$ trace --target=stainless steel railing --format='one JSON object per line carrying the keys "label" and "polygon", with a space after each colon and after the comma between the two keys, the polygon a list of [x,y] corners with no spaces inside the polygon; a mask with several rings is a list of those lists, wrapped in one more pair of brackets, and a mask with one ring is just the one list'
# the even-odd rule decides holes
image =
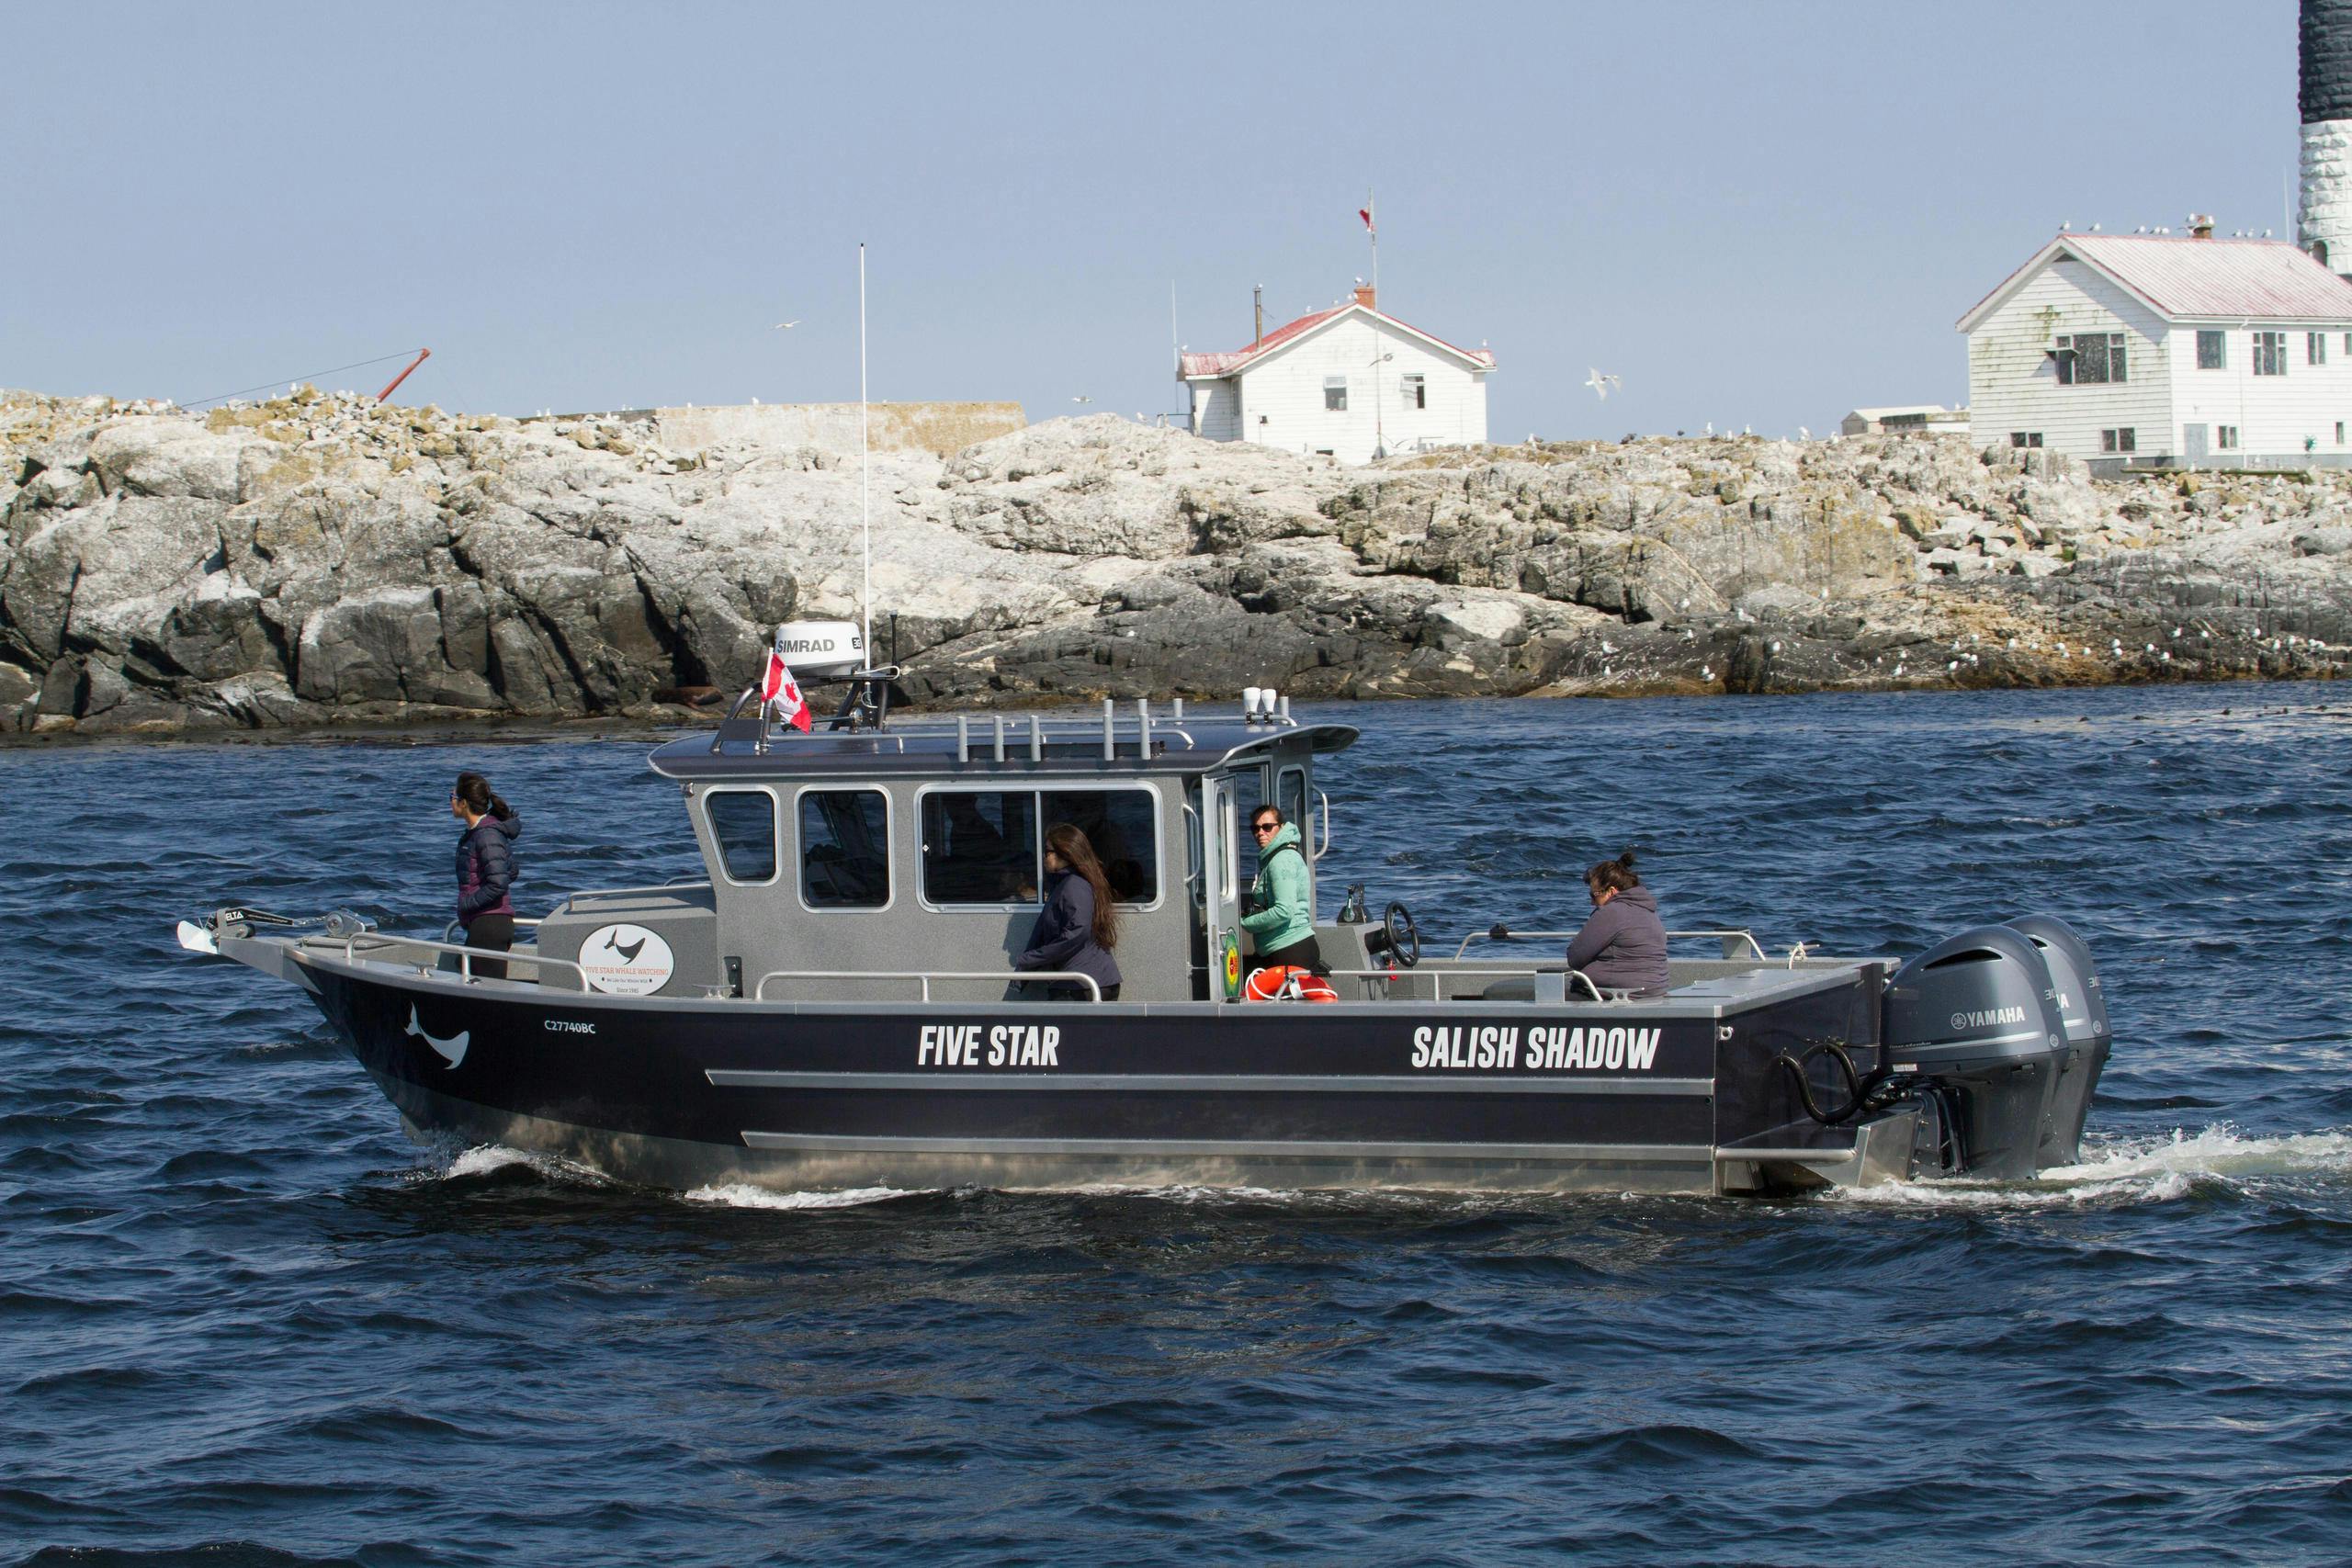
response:
{"label": "stainless steel railing", "polygon": [[921,1001],[930,1003],[932,980],[987,981],[1074,981],[1083,983],[1091,1001],[1102,1001],[1100,984],[1091,976],[1073,972],[1012,971],[886,971],[777,970],[762,974],[755,985],[752,999],[763,1002],[766,985],[773,979],[823,980],[913,980],[921,983]]}
{"label": "stainless steel railing", "polygon": [[[378,955],[390,950],[422,950],[435,953],[452,953],[459,958],[459,973],[468,983],[474,980],[470,963],[476,958],[567,969],[580,976],[583,991],[589,988],[585,971],[579,964],[564,959],[475,947],[419,938],[388,936],[379,932],[360,932],[339,940],[346,963],[383,961]],[[337,945],[336,938],[305,937],[300,945],[332,947]],[[421,974],[436,974],[437,968],[416,964]]]}

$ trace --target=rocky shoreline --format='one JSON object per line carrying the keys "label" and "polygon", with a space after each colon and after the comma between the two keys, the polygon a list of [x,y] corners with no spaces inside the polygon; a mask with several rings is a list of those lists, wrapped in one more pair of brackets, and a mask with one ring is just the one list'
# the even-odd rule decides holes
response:
{"label": "rocky shoreline", "polygon": [[[1790,443],[1744,437],[1536,445],[1444,452],[1357,469],[1102,417],[1054,421],[939,457],[877,454],[871,468],[876,641],[892,613],[910,701],[996,704],[1228,694],[1261,683],[1309,697],[1777,692],[2334,676],[2352,659],[2352,474],[2196,474],[2095,481],[2067,459],[1924,435]],[[575,716],[671,717],[742,688],[779,620],[854,615],[860,575],[858,465],[818,451],[743,445],[669,451],[643,423],[451,415],[302,389],[287,399],[192,415],[165,406],[0,392],[0,731],[49,735]]]}

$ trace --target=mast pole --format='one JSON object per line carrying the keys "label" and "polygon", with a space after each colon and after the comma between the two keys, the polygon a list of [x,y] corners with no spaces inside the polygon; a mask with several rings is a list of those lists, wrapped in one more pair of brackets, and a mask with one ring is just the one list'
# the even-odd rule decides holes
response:
{"label": "mast pole", "polygon": [[860,367],[860,454],[862,559],[861,612],[862,658],[869,669],[874,661],[871,633],[871,551],[866,306],[865,244],[861,241],[858,251]]}

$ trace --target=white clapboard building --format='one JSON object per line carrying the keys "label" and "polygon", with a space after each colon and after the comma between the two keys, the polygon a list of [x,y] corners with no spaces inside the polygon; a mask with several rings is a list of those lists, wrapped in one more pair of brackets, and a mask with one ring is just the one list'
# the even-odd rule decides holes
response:
{"label": "white clapboard building", "polygon": [[1351,301],[1292,321],[1238,351],[1179,355],[1179,378],[1190,389],[1192,431],[1209,440],[1250,442],[1357,464],[1379,456],[1487,441],[1487,378],[1496,366],[1491,351],[1463,349],[1377,310],[1372,288],[1359,286]]}
{"label": "white clapboard building", "polygon": [[2126,466],[2290,467],[2352,464],[2352,285],[2285,241],[2213,237],[2210,220],[2198,220],[2188,235],[2060,233],[1957,322],[1968,340],[1971,422],[1978,443],[2047,448],[2090,460],[2096,472]]}

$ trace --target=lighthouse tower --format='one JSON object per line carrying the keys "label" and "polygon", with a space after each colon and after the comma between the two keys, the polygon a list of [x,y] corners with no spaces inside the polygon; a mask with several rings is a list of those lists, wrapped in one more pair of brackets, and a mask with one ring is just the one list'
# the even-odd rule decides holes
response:
{"label": "lighthouse tower", "polygon": [[2306,252],[2341,276],[2352,276],[2352,0],[2300,0],[2301,196],[2298,243]]}

